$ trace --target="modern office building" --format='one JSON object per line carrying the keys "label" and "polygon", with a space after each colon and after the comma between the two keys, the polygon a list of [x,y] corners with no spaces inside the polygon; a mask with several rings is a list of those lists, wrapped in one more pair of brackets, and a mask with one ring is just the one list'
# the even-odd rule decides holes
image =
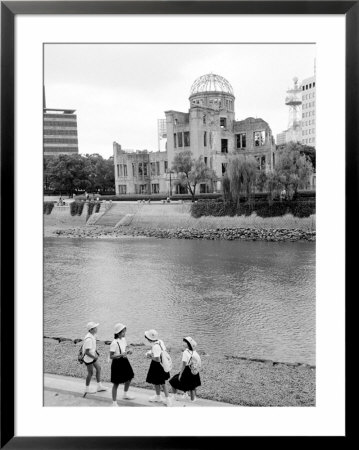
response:
{"label": "modern office building", "polygon": [[75,114],[75,110],[63,109],[56,109],[44,108],[43,113],[43,146],[44,156],[54,156],[62,154],[66,154],[70,155],[74,154],[78,154],[79,150],[78,145],[77,120],[77,115]]}
{"label": "modern office building", "polygon": [[303,144],[315,147],[316,143],[316,77],[315,75],[311,77],[303,80],[301,88],[302,90],[302,138],[301,142]]}
{"label": "modern office building", "polygon": [[221,192],[223,176],[226,172],[229,156],[233,154],[251,155],[258,160],[258,170],[270,170],[273,166],[275,145],[271,130],[267,122],[259,118],[250,117],[239,121],[235,120],[235,98],[232,86],[225,78],[214,74],[208,74],[200,77],[193,83],[190,93],[189,100],[190,106],[188,112],[169,110],[165,112],[166,120],[166,126],[167,150],[163,152],[140,152],[132,153],[124,151],[118,143],[113,144],[114,154],[116,193],[154,193],[183,192],[180,185],[176,184],[175,179],[176,175],[170,172],[175,155],[184,150],[190,150],[195,159],[202,158],[204,163],[215,172],[216,180],[200,183],[199,192]]}

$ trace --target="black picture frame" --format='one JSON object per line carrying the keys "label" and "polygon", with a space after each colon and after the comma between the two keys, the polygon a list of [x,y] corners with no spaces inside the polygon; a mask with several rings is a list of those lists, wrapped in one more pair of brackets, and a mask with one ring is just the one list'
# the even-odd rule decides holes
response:
{"label": "black picture frame", "polygon": [[[355,236],[357,232],[356,222],[348,219],[352,205],[358,205],[358,164],[359,152],[357,134],[359,118],[359,1],[200,1],[195,1],[68,1],[1,1],[1,217],[1,393],[1,448],[12,449],[74,449],[151,448],[155,449],[202,448],[217,445],[230,447],[239,443],[228,442],[230,437],[140,437],[15,437],[14,378],[14,338],[15,334],[14,313],[14,223],[14,63],[15,59],[14,48],[15,17],[19,14],[216,14],[334,14],[345,15],[346,25],[346,196],[346,236]],[[353,254],[353,246],[346,241],[346,292],[350,292],[355,283],[350,259]],[[346,392],[346,408],[348,408],[348,386]],[[348,343],[348,331],[346,327],[346,340]],[[347,437],[350,432],[347,426]]]}

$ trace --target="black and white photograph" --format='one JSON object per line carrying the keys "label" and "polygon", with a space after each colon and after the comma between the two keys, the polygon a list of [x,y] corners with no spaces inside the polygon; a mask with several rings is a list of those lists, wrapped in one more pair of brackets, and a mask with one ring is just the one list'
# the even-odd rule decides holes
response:
{"label": "black and white photograph", "polygon": [[43,407],[154,407],[159,408],[316,407],[316,69],[318,62],[316,43],[113,43],[43,43]]}

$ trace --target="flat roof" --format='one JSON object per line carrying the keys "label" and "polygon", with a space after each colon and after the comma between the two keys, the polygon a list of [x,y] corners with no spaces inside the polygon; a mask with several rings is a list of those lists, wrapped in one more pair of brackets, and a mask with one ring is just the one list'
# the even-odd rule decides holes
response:
{"label": "flat roof", "polygon": [[65,114],[72,114],[76,112],[76,110],[70,109],[60,109],[48,108],[44,108],[44,112],[61,112]]}

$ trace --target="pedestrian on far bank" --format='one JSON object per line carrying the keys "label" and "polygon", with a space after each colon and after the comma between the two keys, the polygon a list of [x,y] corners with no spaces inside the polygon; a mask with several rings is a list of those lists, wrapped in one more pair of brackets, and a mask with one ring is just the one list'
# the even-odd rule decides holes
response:
{"label": "pedestrian on far bank", "polygon": [[[192,402],[196,401],[196,388],[201,386],[201,382],[199,373],[199,369],[201,365],[200,355],[195,350],[197,343],[190,337],[185,337],[183,340],[183,351],[180,372],[173,376],[169,381],[170,384],[174,393],[177,394],[177,390],[182,390],[185,394],[190,391],[190,397]],[[197,370],[192,370],[198,373],[192,374],[191,367],[192,364],[196,365]],[[181,397],[176,395],[176,399],[181,400],[185,400],[187,396]]]}
{"label": "pedestrian on far bank", "polygon": [[[94,393],[102,391],[107,391],[107,388],[101,384],[101,367],[98,361],[99,355],[96,344],[96,340],[97,328],[100,323],[90,322],[87,325],[88,334],[85,337],[83,345],[84,360],[87,370],[86,384],[85,391],[85,395],[88,393]],[[90,384],[93,374],[94,367],[96,371],[97,386],[96,390],[90,390]]]}
{"label": "pedestrian on far bank", "polygon": [[146,353],[147,358],[151,359],[151,363],[146,378],[146,382],[154,385],[156,394],[149,398],[149,402],[162,403],[161,395],[161,387],[163,390],[165,395],[165,399],[164,403],[168,406],[172,406],[172,400],[169,396],[168,389],[166,382],[170,377],[170,373],[165,371],[162,366],[160,362],[160,358],[162,350],[166,350],[166,348],[163,341],[158,339],[158,334],[156,330],[152,329],[145,332],[145,337],[148,342],[151,346],[151,350]]}
{"label": "pedestrian on far bank", "polygon": [[128,393],[131,381],[135,375],[127,356],[133,352],[129,349],[127,349],[127,343],[125,338],[127,327],[120,323],[116,323],[114,330],[114,339],[110,346],[110,359],[112,360],[111,367],[111,382],[113,383],[112,392],[112,398],[113,402],[112,406],[118,406],[117,401],[117,392],[119,384],[124,384],[123,399],[129,400],[133,400],[136,398]]}

